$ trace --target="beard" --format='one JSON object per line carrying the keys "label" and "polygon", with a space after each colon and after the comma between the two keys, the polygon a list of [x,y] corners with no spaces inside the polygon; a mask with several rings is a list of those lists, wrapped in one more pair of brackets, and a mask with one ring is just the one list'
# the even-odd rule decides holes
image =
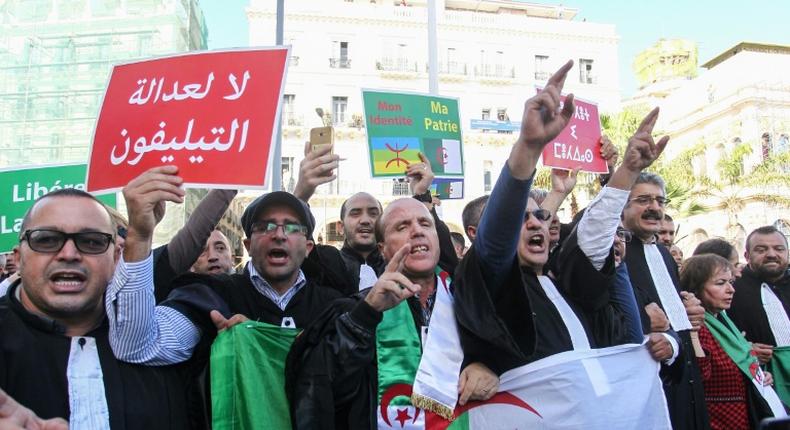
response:
{"label": "beard", "polygon": [[779,265],[776,269],[766,267],[764,264],[753,269],[760,279],[777,279],[783,276],[788,267]]}

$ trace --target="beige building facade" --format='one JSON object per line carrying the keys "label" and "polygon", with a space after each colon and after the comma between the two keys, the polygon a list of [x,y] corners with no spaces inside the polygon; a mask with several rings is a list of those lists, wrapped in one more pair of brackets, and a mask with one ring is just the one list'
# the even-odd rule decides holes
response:
{"label": "beige building facade", "polygon": [[[542,86],[553,71],[570,58],[575,62],[564,89],[586,99],[598,102],[601,112],[619,111],[618,38],[614,25],[575,21],[576,9],[506,0],[437,0],[437,15],[439,95],[458,98],[464,145],[465,184],[464,199],[443,201],[440,213],[452,230],[461,232],[461,211],[468,201],[491,191],[518,132],[524,101],[536,92],[536,86]],[[318,107],[329,116],[335,128],[336,152],[343,157],[336,182],[321,187],[310,203],[317,220],[316,238],[335,244],[343,241],[337,222],[343,200],[359,190],[373,193],[385,204],[392,199],[410,195],[407,184],[391,180],[371,180],[361,96],[362,88],[428,93],[427,1],[341,0],[290,0],[285,3],[284,42],[292,47],[282,111],[282,176],[286,190],[295,183],[309,129],[320,125],[322,120],[315,112]],[[276,1],[252,0],[247,10],[251,46],[273,44],[275,39]]]}

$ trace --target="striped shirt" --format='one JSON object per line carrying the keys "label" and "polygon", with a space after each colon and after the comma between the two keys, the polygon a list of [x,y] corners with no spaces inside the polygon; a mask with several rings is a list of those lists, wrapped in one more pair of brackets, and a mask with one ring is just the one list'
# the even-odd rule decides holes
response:
{"label": "striped shirt", "polygon": [[285,292],[281,294],[276,290],[258,273],[253,264],[248,263],[247,268],[249,272],[251,282],[258,292],[278,306],[282,310],[284,311],[290,301],[306,284],[306,278],[301,270],[298,271],[298,275],[294,284]]}
{"label": "striped shirt", "polygon": [[[110,343],[114,353],[118,359],[127,362],[154,365],[166,365],[187,361],[191,356],[202,335],[200,329],[188,318],[177,310],[167,306],[156,306],[154,295],[153,266],[153,258],[150,254],[144,261],[128,263],[121,259],[118,264],[112,281],[105,294],[105,305],[110,327]],[[295,284],[281,296],[266,282],[250,263],[249,268],[251,282],[259,292],[283,310],[295,294],[306,285],[306,278],[300,270]]]}

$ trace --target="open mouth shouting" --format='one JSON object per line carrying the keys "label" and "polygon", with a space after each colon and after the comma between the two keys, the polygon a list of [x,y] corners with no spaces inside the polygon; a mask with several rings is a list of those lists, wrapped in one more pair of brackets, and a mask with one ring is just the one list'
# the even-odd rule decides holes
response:
{"label": "open mouth shouting", "polygon": [[60,270],[51,274],[49,278],[53,285],[56,292],[61,293],[68,293],[79,292],[83,290],[87,278],[86,274],[81,271],[75,270]]}
{"label": "open mouth shouting", "polygon": [[534,253],[543,253],[546,249],[546,243],[547,241],[545,235],[542,233],[537,233],[528,237],[527,242],[527,250]]}
{"label": "open mouth shouting", "polygon": [[272,248],[267,254],[267,262],[272,265],[283,265],[287,264],[290,258],[288,252],[283,248]]}

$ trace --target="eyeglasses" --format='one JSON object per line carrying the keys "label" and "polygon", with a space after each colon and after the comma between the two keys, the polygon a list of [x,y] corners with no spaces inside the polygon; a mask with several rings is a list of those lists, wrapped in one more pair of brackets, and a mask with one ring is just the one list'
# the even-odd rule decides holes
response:
{"label": "eyeglasses", "polygon": [[114,241],[113,236],[108,233],[88,231],[90,232],[65,233],[61,231],[48,229],[34,229],[25,231],[19,241],[27,241],[30,248],[34,251],[42,253],[56,253],[60,251],[68,240],[71,239],[79,252],[86,254],[95,255],[104,253]]}
{"label": "eyeglasses", "polygon": [[117,235],[124,239],[126,239],[128,231],[126,227],[120,226],[118,226],[117,229]]}
{"label": "eyeglasses", "polygon": [[629,243],[632,239],[633,235],[630,231],[623,229],[618,228],[616,232],[616,236],[622,241],[626,243]]}
{"label": "eyeglasses", "polygon": [[636,197],[629,199],[629,202],[633,202],[641,206],[648,206],[651,202],[655,200],[657,204],[661,207],[665,206],[671,202],[671,200],[660,196],[641,195]]}
{"label": "eyeglasses", "polygon": [[538,209],[531,211],[526,211],[524,219],[526,222],[529,218],[531,214],[533,216],[537,219],[541,221],[548,221],[552,216],[551,211],[544,209]]}
{"label": "eyeglasses", "polygon": [[251,230],[254,233],[269,234],[273,234],[277,229],[281,227],[285,235],[294,235],[299,234],[306,235],[308,230],[306,226],[296,223],[287,223],[279,224],[271,222],[267,222],[263,223],[254,223]]}

